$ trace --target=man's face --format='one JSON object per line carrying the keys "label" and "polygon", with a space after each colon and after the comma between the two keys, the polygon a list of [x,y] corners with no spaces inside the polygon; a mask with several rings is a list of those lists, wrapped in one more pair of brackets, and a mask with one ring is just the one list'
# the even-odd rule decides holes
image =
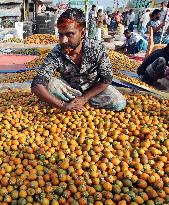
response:
{"label": "man's face", "polygon": [[128,40],[131,36],[131,33],[124,33],[125,36]]}
{"label": "man's face", "polygon": [[156,20],[159,20],[160,18],[160,14],[159,12],[156,16]]}
{"label": "man's face", "polygon": [[74,50],[80,45],[85,34],[85,29],[80,26],[79,24],[74,21],[70,21],[72,20],[65,22],[64,21],[62,25],[58,25],[59,41],[62,49],[64,53],[68,54],[72,51]]}
{"label": "man's face", "polygon": [[162,5],[163,9],[165,7],[167,7],[168,2],[163,2]]}

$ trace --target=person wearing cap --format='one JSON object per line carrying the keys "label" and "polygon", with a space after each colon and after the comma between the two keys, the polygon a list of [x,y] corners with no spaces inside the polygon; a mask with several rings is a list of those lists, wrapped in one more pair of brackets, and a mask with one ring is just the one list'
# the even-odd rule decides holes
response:
{"label": "person wearing cap", "polygon": [[138,67],[137,72],[140,77],[141,80],[151,85],[157,87],[155,88],[160,88],[159,86],[158,79],[165,78],[169,80],[169,44],[167,44],[164,48],[158,49],[156,50],[146,57],[142,64]]}
{"label": "person wearing cap", "polygon": [[[102,43],[92,39],[90,39],[85,36],[86,32],[86,21],[85,14],[79,9],[71,8],[63,12],[58,19],[57,23],[59,38],[59,42],[49,54],[44,61],[44,63],[39,67],[37,76],[33,80],[31,86],[32,91],[38,98],[52,106],[60,109],[63,111],[84,111],[84,105],[89,102],[91,106],[118,111],[124,109],[126,105],[126,101],[123,95],[111,85],[112,79],[112,67],[106,48]],[[56,77],[57,72],[59,72],[60,78]]]}

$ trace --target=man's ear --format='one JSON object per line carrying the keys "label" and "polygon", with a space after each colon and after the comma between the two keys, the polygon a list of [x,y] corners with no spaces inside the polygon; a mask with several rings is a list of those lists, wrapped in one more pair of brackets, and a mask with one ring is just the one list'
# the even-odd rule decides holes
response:
{"label": "man's ear", "polygon": [[81,32],[82,36],[82,38],[85,36],[86,32],[86,28],[83,28]]}

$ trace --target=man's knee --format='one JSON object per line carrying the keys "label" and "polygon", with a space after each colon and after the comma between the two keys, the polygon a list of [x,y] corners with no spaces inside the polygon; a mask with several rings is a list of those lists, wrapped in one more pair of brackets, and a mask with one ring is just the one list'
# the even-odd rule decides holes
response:
{"label": "man's knee", "polygon": [[126,105],[126,100],[124,96],[121,96],[121,98],[115,102],[113,104],[113,110],[116,111],[120,111],[124,109],[125,109]]}
{"label": "man's knee", "polygon": [[159,57],[158,60],[159,58],[160,62],[165,62],[166,61],[164,57]]}

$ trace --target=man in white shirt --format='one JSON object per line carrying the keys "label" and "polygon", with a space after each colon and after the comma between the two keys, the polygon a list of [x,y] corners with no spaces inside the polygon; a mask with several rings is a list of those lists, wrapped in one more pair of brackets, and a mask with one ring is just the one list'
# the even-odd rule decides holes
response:
{"label": "man in white shirt", "polygon": [[167,5],[168,3],[169,2],[165,1],[161,3],[161,10],[160,17],[160,21],[163,22],[167,13]]}
{"label": "man in white shirt", "polygon": [[147,30],[147,25],[150,20],[150,11],[148,8],[142,16],[140,20],[141,24],[141,34],[144,35]]}
{"label": "man in white shirt", "polygon": [[121,47],[117,48],[117,50],[122,51],[126,50],[126,53],[129,54],[135,54],[141,51],[146,51],[147,49],[148,43],[140,34],[132,32],[128,29],[127,28],[124,32],[125,38],[126,36],[126,40],[125,42]]}
{"label": "man in white shirt", "polygon": [[130,9],[129,13],[130,15],[130,22],[128,28],[132,33],[134,29],[135,18],[135,14],[133,10],[134,9]]}
{"label": "man in white shirt", "polygon": [[169,2],[165,1],[161,3],[161,8],[160,17],[160,21],[161,23],[165,23],[164,28],[165,33],[167,29],[168,29],[169,25],[169,11],[167,7],[168,3]]}

